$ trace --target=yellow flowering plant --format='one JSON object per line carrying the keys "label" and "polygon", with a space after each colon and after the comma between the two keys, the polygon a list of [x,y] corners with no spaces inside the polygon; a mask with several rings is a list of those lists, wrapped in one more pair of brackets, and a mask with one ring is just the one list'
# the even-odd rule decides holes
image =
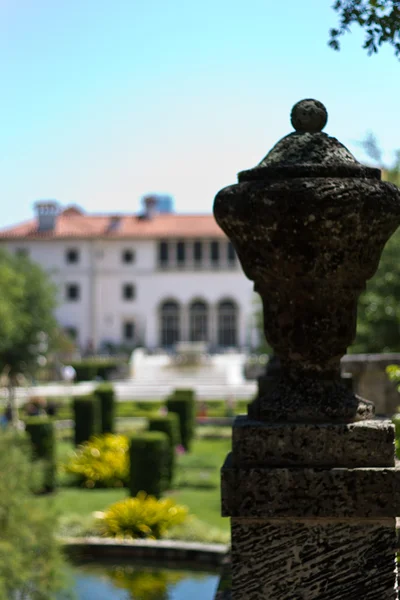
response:
{"label": "yellow flowering plant", "polygon": [[175,501],[169,498],[158,499],[143,492],[139,492],[136,497],[130,497],[113,504],[103,513],[102,517],[99,521],[101,532],[104,536],[110,537],[135,538],[144,538],[157,539],[163,536],[169,528],[184,522],[188,515],[188,510],[185,506],[176,504]]}
{"label": "yellow flowering plant", "polygon": [[122,487],[127,484],[129,476],[129,445],[128,438],[122,435],[114,434],[103,434],[105,435],[94,436],[88,441],[80,445],[63,468],[68,473],[74,475],[81,481],[82,485],[89,488],[100,487],[112,488],[113,487]]}

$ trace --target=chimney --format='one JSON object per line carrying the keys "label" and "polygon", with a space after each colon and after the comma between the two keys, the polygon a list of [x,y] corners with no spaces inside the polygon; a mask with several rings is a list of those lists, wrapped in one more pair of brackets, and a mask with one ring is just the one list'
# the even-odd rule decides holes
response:
{"label": "chimney", "polygon": [[145,207],[145,215],[144,213],[145,218],[150,220],[151,219],[156,215],[158,206],[158,201],[157,196],[153,195],[148,195],[143,198],[143,200]]}
{"label": "chimney", "polygon": [[59,203],[55,200],[46,200],[42,201],[35,202],[35,210],[37,218],[39,232],[47,232],[54,231],[57,217],[59,213]]}

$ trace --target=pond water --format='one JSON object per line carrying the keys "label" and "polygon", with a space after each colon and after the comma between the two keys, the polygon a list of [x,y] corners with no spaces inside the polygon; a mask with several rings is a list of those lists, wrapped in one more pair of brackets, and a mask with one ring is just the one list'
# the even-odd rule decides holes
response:
{"label": "pond water", "polygon": [[217,587],[219,578],[217,574],[183,570],[149,568],[141,566],[134,567],[130,565],[90,565],[74,568],[72,574],[74,584],[75,600],[205,600],[213,600]]}

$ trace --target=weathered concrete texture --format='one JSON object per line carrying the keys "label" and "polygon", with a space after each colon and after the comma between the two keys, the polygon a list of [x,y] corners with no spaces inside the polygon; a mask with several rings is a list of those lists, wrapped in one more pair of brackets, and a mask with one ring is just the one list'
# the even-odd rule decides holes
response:
{"label": "weathered concrete texture", "polygon": [[290,517],[370,518],[395,517],[400,513],[400,469],[392,468],[362,468],[350,469],[342,468],[324,469],[302,468],[232,468],[232,460],[230,454],[221,471],[222,516],[265,518]]}
{"label": "weathered concrete texture", "polygon": [[388,420],[373,420],[339,424],[329,423],[314,424],[308,423],[267,423],[248,419],[244,416],[240,416],[235,419],[233,427],[233,462],[242,468],[266,466],[276,466],[285,467],[289,466],[330,467],[394,467],[395,448],[394,444],[395,436],[394,425]]}
{"label": "weathered concrete texture", "polygon": [[294,379],[285,376],[284,371],[280,377],[265,377],[261,382],[257,398],[248,407],[248,413],[251,418],[268,422],[287,421],[305,421],[314,422],[370,419],[374,417],[375,409],[373,403],[354,394],[351,385],[341,379],[330,381],[314,379],[307,376],[300,376]]}
{"label": "weathered concrete texture", "polygon": [[255,284],[255,290],[262,296],[265,336],[282,363],[282,377],[276,388],[261,398],[257,413],[250,416],[264,420],[301,420],[318,421],[330,419],[344,420],[372,418],[373,411],[368,404],[340,384],[340,360],[355,337],[358,297],[377,268],[383,246],[400,223],[400,192],[394,185],[379,181],[379,172],[361,166],[337,140],[319,132],[313,134],[309,131],[292,133],[279,142],[255,169],[240,174],[239,183],[221,190],[215,198],[214,211],[217,222],[233,243],[245,273]]}
{"label": "weathered concrete texture", "polygon": [[394,519],[383,522],[353,523],[345,522],[324,523],[320,521],[298,522],[285,520],[280,522],[248,521],[241,519],[232,519],[232,597],[236,600],[395,600],[397,596],[395,589],[396,580],[394,551],[396,545],[395,524]]}

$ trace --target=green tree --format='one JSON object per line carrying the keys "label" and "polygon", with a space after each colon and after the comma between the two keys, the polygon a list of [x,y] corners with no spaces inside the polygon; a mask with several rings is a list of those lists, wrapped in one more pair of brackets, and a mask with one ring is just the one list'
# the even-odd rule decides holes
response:
{"label": "green tree", "polygon": [[41,267],[24,256],[13,255],[4,251],[0,251],[0,286],[2,290],[0,302],[0,372],[7,377],[9,389],[9,401],[12,407],[13,421],[17,420],[14,402],[14,389],[19,374],[34,375],[40,364],[40,358],[45,356],[52,346],[57,334],[57,326],[54,315],[54,311],[56,304],[56,290],[46,274]]}
{"label": "green tree", "polygon": [[[377,272],[367,284],[366,289],[360,297],[358,309],[357,335],[354,343],[348,351],[353,352],[400,352],[400,229],[398,229],[385,246]],[[397,151],[394,163],[390,166],[384,165],[382,152],[373,134],[368,134],[361,144],[367,154],[382,170],[383,179],[400,186],[400,151]]]}
{"label": "green tree", "polygon": [[333,9],[339,14],[339,22],[337,28],[331,29],[329,45],[336,50],[340,50],[340,45],[339,38],[344,34],[350,31],[350,27],[353,23],[358,25],[365,31],[365,37],[363,48],[366,49],[369,55],[377,52],[379,47],[384,43],[388,43],[393,47],[396,56],[400,58],[400,0],[336,0],[333,5]]}
{"label": "green tree", "polygon": [[0,255],[0,286],[2,290],[2,299],[0,303],[0,317],[8,315],[8,326],[2,324],[0,346],[0,366],[5,369],[10,378],[14,378],[21,373],[34,373],[38,366],[38,357],[46,353],[55,338],[57,327],[54,315],[54,311],[56,304],[56,292],[55,288],[42,268],[24,256],[15,256],[3,251]]}

